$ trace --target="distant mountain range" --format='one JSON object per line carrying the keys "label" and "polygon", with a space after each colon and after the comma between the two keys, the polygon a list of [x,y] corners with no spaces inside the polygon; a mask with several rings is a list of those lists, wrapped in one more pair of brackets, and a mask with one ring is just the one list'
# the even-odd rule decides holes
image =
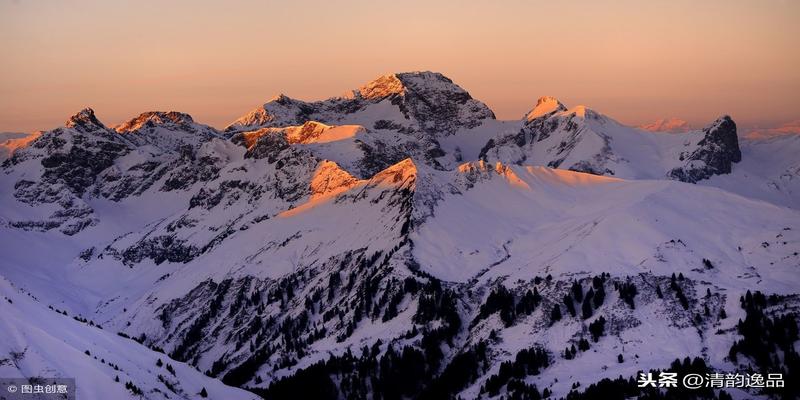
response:
{"label": "distant mountain range", "polygon": [[[686,372],[784,372],[789,398],[798,394],[797,319],[800,299],[800,135],[741,139],[732,116],[720,116],[700,130],[665,122],[672,135],[626,126],[586,106],[568,107],[553,97],[542,97],[521,120],[499,121],[488,107],[440,73],[414,72],[384,75],[342,97],[306,103],[280,94],[219,131],[179,112],[146,112],[116,127],[107,127],[88,107],[68,119],[64,126],[31,136],[1,136],[0,210],[0,335],[0,377],[76,376],[79,398],[341,398],[604,398],[624,390],[628,397],[657,398],[662,392],[636,387],[637,372],[669,368]],[[685,396],[759,398],[775,395],[769,391],[726,389],[726,393],[699,391]]]}

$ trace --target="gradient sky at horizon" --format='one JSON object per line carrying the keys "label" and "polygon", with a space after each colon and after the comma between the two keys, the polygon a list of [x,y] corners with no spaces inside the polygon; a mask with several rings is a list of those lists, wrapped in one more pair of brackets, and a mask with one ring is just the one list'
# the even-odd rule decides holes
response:
{"label": "gradient sky at horizon", "polygon": [[203,1],[0,0],[0,131],[29,131],[54,128],[84,106],[91,106],[105,123],[113,126],[148,110],[176,110],[190,113],[198,122],[221,127],[280,92],[307,101],[343,94],[384,73],[417,70],[439,71],[489,105],[501,119],[519,119],[543,95],[553,95],[569,106],[584,104],[625,123],[634,125],[675,116],[699,127],[727,112],[744,127],[771,127],[800,118],[800,7],[799,1],[509,1],[287,1]]}

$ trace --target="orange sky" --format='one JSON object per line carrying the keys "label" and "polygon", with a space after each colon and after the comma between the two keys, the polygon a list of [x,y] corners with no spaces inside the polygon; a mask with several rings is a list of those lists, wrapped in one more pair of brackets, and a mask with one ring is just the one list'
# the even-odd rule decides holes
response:
{"label": "orange sky", "polygon": [[568,105],[585,104],[630,125],[676,116],[699,126],[729,112],[742,126],[776,126],[800,117],[800,1],[506,1],[218,1],[154,1],[0,0],[0,131],[28,131],[54,128],[83,106],[93,106],[102,120],[112,126],[147,110],[175,110],[191,113],[197,121],[220,127],[280,92],[306,101],[338,95],[389,71],[432,70],[444,73],[490,107],[503,119],[520,118],[542,94],[556,96]]}

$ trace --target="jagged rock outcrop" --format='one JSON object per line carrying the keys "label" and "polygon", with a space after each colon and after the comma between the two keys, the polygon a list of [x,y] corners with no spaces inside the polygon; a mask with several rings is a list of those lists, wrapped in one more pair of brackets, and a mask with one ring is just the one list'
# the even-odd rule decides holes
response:
{"label": "jagged rock outcrop", "polygon": [[73,129],[79,132],[83,133],[98,132],[107,130],[106,126],[97,119],[93,109],[89,108],[84,108],[76,114],[70,117],[65,124],[65,128]]}
{"label": "jagged rock outcrop", "polygon": [[[482,120],[495,118],[494,113],[483,103],[474,99],[464,90],[442,74],[429,72],[414,72],[384,75],[352,92],[350,96],[312,102],[305,102],[280,95],[235,121],[226,128],[226,132],[231,133],[253,130],[266,127],[282,127],[302,124],[311,120],[329,124],[338,124],[346,120],[370,113],[369,107],[387,101],[406,121],[397,121],[401,125],[412,124],[410,129],[423,131],[433,135],[449,134],[460,128],[477,126]],[[390,120],[373,120],[384,129],[390,125]]]}
{"label": "jagged rock outcrop", "polygon": [[738,141],[736,123],[727,115],[721,117],[703,130],[703,137],[696,145],[696,149],[680,153],[680,158],[685,164],[681,167],[675,168],[668,173],[671,178],[686,182],[695,183],[700,180],[709,178],[714,175],[731,173],[733,163],[738,163],[742,157]]}
{"label": "jagged rock outcrop", "polygon": [[58,228],[65,234],[72,235],[96,222],[92,215],[93,209],[81,199],[97,181],[100,173],[113,165],[115,161],[129,153],[132,149],[127,142],[105,127],[96,117],[92,109],[87,108],[69,118],[64,127],[43,133],[28,146],[15,152],[13,156],[4,162],[3,167],[8,173],[14,170],[31,171],[25,178],[18,180],[14,186],[14,198],[32,206],[54,204],[58,208],[43,220],[24,220],[12,221],[10,225],[22,229],[43,231]]}

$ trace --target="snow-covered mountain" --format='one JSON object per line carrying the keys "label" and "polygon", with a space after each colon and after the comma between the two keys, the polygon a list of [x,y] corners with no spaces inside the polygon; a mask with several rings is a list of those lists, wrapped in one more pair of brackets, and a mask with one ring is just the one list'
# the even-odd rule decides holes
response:
{"label": "snow-covered mountain", "polygon": [[[797,315],[800,304],[800,170],[798,137],[740,140],[731,117],[723,116],[702,130],[679,133],[656,133],[628,127],[584,106],[570,108],[546,96],[520,121],[497,121],[490,109],[440,73],[420,72],[384,75],[343,97],[307,103],[280,95],[218,132],[179,112],[148,112],[112,129],[105,126],[89,108],[11,152],[0,173],[0,244],[2,248],[0,333],[15,339],[0,343],[0,370],[6,376],[78,377],[79,397],[197,398],[203,387],[210,398],[493,398],[604,398],[605,393],[624,391],[632,397],[658,395],[635,384],[637,372],[659,369],[730,373],[753,367],[757,372],[784,372],[789,396],[798,394]],[[701,395],[746,398],[770,396],[770,392],[732,390]]]}
{"label": "snow-covered mountain", "polygon": [[296,139],[321,156],[334,160],[352,173],[362,177],[367,177],[411,155],[439,169],[452,165],[441,165],[444,152],[439,143],[441,138],[453,135],[464,129],[476,128],[486,121],[495,119],[494,113],[483,103],[474,99],[463,89],[441,74],[428,72],[385,74],[344,96],[313,102],[305,102],[280,95],[233,122],[224,131],[230,135],[257,131],[262,128],[303,127],[302,131],[310,131],[320,123],[334,126],[340,135],[333,139],[305,137]]}
{"label": "snow-covered mountain", "polygon": [[2,132],[0,135],[0,160],[4,160],[11,156],[12,153],[18,148],[23,147],[39,136],[42,132],[28,133]]}
{"label": "snow-covered mountain", "polygon": [[741,160],[736,125],[729,116],[722,116],[702,130],[673,135],[648,132],[625,126],[610,118],[584,106],[579,106],[569,109],[553,97],[542,97],[528,114],[519,132],[491,141],[481,150],[481,159],[516,164],[542,165],[601,175],[615,176],[628,179],[659,179],[668,178],[694,183],[718,174],[727,174],[731,172],[731,165]]}

